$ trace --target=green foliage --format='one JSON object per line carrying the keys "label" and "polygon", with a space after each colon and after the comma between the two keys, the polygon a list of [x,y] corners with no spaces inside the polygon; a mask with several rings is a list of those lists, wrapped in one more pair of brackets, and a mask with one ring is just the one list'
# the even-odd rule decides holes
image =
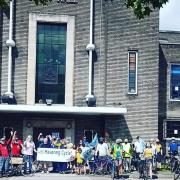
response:
{"label": "green foliage", "polygon": [[126,3],[127,8],[132,8],[134,12],[134,13],[139,19],[143,19],[145,16],[149,16],[150,14],[153,10],[154,9],[158,8],[160,9],[164,3],[165,4],[169,0],[125,0],[125,5]]}

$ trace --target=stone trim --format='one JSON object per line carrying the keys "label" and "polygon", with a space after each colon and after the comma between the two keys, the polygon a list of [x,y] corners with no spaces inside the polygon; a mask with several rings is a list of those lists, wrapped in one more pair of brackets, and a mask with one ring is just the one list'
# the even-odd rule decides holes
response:
{"label": "stone trim", "polygon": [[62,15],[58,15],[38,14],[30,13],[29,16],[29,25],[28,46],[28,61],[27,82],[27,98],[26,100],[27,104],[34,105],[35,103],[35,90],[36,70],[36,40],[37,22],[42,22],[63,23],[67,23],[67,32],[66,53],[66,65],[65,86],[65,105],[70,106],[74,105],[73,104],[73,79],[74,59],[74,49],[75,29],[75,17],[73,16]]}

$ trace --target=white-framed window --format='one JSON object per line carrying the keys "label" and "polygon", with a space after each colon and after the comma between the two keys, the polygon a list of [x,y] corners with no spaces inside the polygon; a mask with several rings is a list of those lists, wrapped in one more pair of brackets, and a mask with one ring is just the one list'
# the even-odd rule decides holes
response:
{"label": "white-framed window", "polygon": [[170,100],[173,101],[180,101],[180,64],[176,64],[172,63],[170,65]]}
{"label": "white-framed window", "polygon": [[47,100],[51,99],[53,104],[72,106],[73,104],[73,80],[74,58],[74,50],[75,28],[75,17],[66,15],[56,15],[29,13],[29,26],[28,49],[28,62],[27,85],[27,103],[32,105],[40,103],[45,103],[46,99]]}
{"label": "white-framed window", "polygon": [[128,53],[128,94],[137,94],[137,69],[138,55],[138,51],[136,50],[137,51],[133,50],[129,50]]}

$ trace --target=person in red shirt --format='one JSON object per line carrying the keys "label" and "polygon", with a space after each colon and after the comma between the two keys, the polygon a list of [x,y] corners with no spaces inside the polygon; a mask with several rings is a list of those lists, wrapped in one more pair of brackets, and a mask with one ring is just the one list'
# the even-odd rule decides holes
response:
{"label": "person in red shirt", "polygon": [[[0,178],[3,174],[3,173],[7,174],[9,169],[9,159],[10,161],[9,157],[9,153],[8,146],[10,145],[12,138],[13,132],[11,132],[11,135],[9,140],[7,141],[6,142],[5,137],[0,140]],[[3,171],[4,169],[4,173]]]}
{"label": "person in red shirt", "polygon": [[11,146],[11,155],[17,157],[21,155],[21,152],[23,145],[22,141],[19,139],[18,139],[16,131],[15,131],[12,139]]}

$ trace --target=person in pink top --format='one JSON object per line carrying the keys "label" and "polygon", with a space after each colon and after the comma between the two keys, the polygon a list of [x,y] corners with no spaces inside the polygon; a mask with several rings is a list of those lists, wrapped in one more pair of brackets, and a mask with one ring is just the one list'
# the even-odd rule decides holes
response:
{"label": "person in pink top", "polygon": [[[28,173],[27,172],[28,169],[29,173],[31,173],[32,167],[33,157],[33,153],[36,152],[35,145],[35,144],[32,139],[32,136],[30,135],[29,134],[25,142],[24,143],[23,147],[24,161],[25,162],[24,167],[24,173]],[[28,164],[29,166],[26,165]],[[27,168],[28,167],[30,168]]]}

